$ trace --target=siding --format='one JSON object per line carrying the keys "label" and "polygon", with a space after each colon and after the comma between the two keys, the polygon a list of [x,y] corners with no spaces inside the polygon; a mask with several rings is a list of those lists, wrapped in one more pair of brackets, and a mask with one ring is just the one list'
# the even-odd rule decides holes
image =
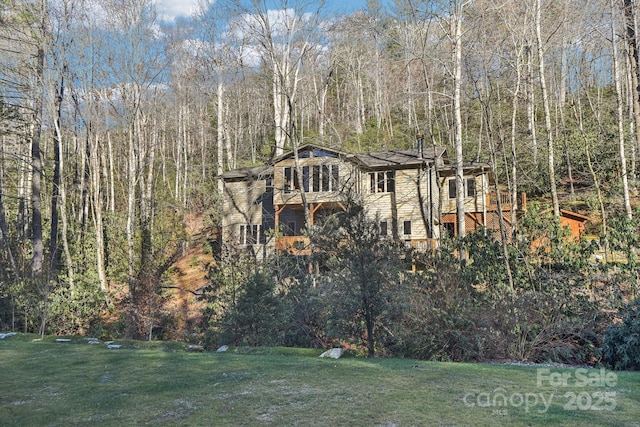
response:
{"label": "siding", "polygon": [[[487,184],[488,180],[488,176],[484,174],[475,177],[475,197],[465,197],[464,204],[465,212],[482,212],[487,209],[485,196],[488,192]],[[455,198],[451,199],[449,197],[449,180],[454,178],[450,177],[440,178],[441,187],[442,213],[456,213],[456,202]],[[464,179],[465,180],[473,177],[465,176]]]}
{"label": "siding", "polygon": [[[348,178],[352,173],[352,166],[338,158],[326,157],[318,157],[314,158],[299,158],[301,170],[305,166],[309,166],[338,165],[339,182],[337,187],[331,191],[320,191],[316,192],[310,191],[305,193],[307,203],[314,203],[331,202],[341,199],[340,192],[348,183]],[[274,167],[274,205],[295,204],[302,204],[302,197],[299,191],[295,190],[290,192],[285,191],[286,186],[284,168],[295,168],[295,159],[291,158],[280,160]]]}
{"label": "siding", "polygon": [[269,196],[266,190],[266,183],[263,179],[258,181],[237,181],[225,182],[225,194],[223,206],[223,216],[222,239],[222,244],[235,244],[238,240],[238,235],[239,225],[244,224],[258,224],[262,225],[269,220],[263,215],[264,199]]}
{"label": "siding", "polygon": [[[395,192],[370,193],[370,180],[369,173],[362,173],[361,186],[365,203],[371,216],[378,215],[381,221],[387,221],[391,234],[393,221],[396,221],[398,237],[402,239],[425,239],[429,236],[427,228],[430,220],[429,207],[429,172],[422,173],[420,180],[420,193],[418,189],[418,178],[420,173],[418,169],[401,169],[395,171]],[[403,235],[403,221],[411,221],[411,235]],[[437,204],[437,190],[433,181],[431,187],[433,194],[433,210]],[[420,203],[419,192],[424,204],[424,218]],[[435,209],[433,215],[435,219]]]}

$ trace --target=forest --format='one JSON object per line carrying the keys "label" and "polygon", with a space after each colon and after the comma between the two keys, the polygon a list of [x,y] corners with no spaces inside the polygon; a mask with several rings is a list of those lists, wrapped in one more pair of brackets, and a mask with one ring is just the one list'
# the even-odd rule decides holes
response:
{"label": "forest", "polygon": [[[194,16],[166,19],[152,0],[0,0],[0,330],[144,339],[179,339],[214,346],[221,344],[317,346],[345,345],[369,355],[392,355],[443,360],[510,359],[594,364],[605,361],[618,368],[640,368],[640,348],[630,337],[640,329],[637,304],[640,227],[637,198],[640,173],[640,77],[635,0],[369,0],[364,9],[346,14],[320,0],[204,0]],[[399,254],[394,242],[383,241],[357,207],[340,216],[318,241],[318,261],[277,257],[259,264],[230,247],[225,258],[192,266],[205,272],[202,284],[183,293],[198,301],[199,315],[186,319],[177,303],[176,264],[197,253],[213,256],[216,228],[220,225],[222,172],[263,163],[307,142],[348,152],[412,148],[418,135],[424,135],[425,144],[447,147],[456,164],[487,161],[500,188],[514,195],[526,191],[530,212],[517,225],[517,240],[508,248],[478,232],[456,237],[431,253]],[[590,217],[585,240],[568,243],[558,222],[560,209],[570,209]],[[325,274],[312,278],[305,266],[312,261],[328,266]],[[424,268],[410,275],[406,270],[407,256]],[[545,246],[530,250],[535,239],[545,239]]]}

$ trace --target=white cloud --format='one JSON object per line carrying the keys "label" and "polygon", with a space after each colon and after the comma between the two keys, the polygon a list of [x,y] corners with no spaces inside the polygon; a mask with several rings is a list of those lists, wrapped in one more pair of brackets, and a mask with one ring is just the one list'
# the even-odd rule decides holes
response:
{"label": "white cloud", "polygon": [[173,21],[178,17],[185,17],[192,16],[198,8],[199,0],[156,0],[158,15],[161,20],[168,21]]}

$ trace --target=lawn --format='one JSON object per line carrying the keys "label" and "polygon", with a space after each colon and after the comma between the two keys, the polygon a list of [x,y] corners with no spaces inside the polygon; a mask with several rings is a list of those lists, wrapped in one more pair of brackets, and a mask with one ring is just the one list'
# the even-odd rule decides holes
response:
{"label": "lawn", "polygon": [[568,368],[478,364],[439,363],[400,359],[365,359],[350,357],[336,360],[319,358],[318,350],[230,348],[226,353],[188,353],[180,343],[122,341],[120,349],[109,349],[103,344],[89,344],[83,338],[71,338],[71,342],[55,342],[55,336],[34,342],[34,336],[21,334],[0,340],[0,426],[153,425],[215,426],[262,425],[449,426],[530,426],[541,425],[640,426],[640,373]]}

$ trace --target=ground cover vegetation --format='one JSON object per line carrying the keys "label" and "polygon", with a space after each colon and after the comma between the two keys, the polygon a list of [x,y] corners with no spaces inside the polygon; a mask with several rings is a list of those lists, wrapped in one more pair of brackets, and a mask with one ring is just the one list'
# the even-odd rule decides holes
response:
{"label": "ground cover vegetation", "polygon": [[[502,245],[484,229],[446,242],[438,250],[425,252],[407,250],[403,245],[380,235],[376,220],[366,216],[365,209],[356,204],[317,229],[312,237],[315,255],[308,258],[282,255],[263,264],[252,262],[250,277],[240,285],[220,269],[213,269],[211,286],[204,291],[210,306],[224,305],[227,309],[216,313],[211,309],[205,342],[211,349],[223,344],[293,346],[343,346],[356,349],[366,356],[381,355],[447,361],[521,360],[586,365],[608,364],[618,368],[632,368],[629,360],[638,360],[637,346],[630,328],[637,326],[637,313],[633,310],[625,316],[626,326],[613,326],[637,291],[635,279],[624,280],[629,263],[615,266],[593,261],[594,242],[567,239],[568,231],[555,222],[551,214],[532,215],[521,224],[527,231],[507,254],[513,277],[511,288],[504,263],[497,262],[502,256]],[[615,333],[630,340],[613,345]],[[464,250],[469,256],[462,263],[456,253]],[[532,249],[533,240],[546,243]],[[607,353],[602,354],[605,340],[609,343]],[[309,275],[309,267],[317,272]]]}
{"label": "ground cover vegetation", "polygon": [[[529,426],[556,425],[633,426],[640,417],[638,382],[640,378],[637,372],[617,372],[607,381],[585,383],[580,378],[601,373],[599,369],[580,371],[566,368],[430,362],[388,358],[368,359],[348,357],[337,360],[318,358],[319,350],[266,347],[232,347],[225,353],[189,353],[184,343],[119,340],[120,349],[107,349],[104,344],[89,345],[82,337],[68,337],[69,342],[57,342],[50,335],[34,342],[35,334],[19,334],[0,340],[0,368],[3,384],[0,400],[0,417],[4,426],[78,425],[170,425],[175,426],[244,425],[309,425],[350,423],[360,425],[426,425]],[[551,383],[551,375],[567,379],[566,383]],[[572,402],[571,393],[582,398],[580,402]],[[610,399],[596,403],[605,392]],[[586,397],[592,398],[587,407]]]}
{"label": "ground cover vegetation", "polygon": [[[204,3],[195,15],[175,21],[159,15],[154,1],[0,0],[0,329],[31,333],[92,335],[101,338],[178,339],[214,348],[221,344],[353,347],[364,355],[386,355],[456,361],[509,359],[607,365],[622,369],[638,369],[637,317],[639,225],[637,206],[640,146],[640,103],[638,93],[637,11],[634,2],[567,0],[550,2],[509,0],[368,2],[368,8],[346,15],[324,7],[323,2],[270,2],[225,0]],[[307,142],[348,152],[410,148],[420,133],[428,146],[444,146],[457,165],[478,161],[490,164],[497,187],[513,196],[526,191],[531,209],[523,218],[511,218],[516,232],[506,247],[483,230],[445,241],[434,252],[411,252],[381,236],[357,203],[310,235],[317,248],[312,258],[276,256],[261,264],[228,241],[218,246],[215,233],[220,223],[222,191],[218,175],[240,166],[262,164]],[[565,240],[558,220],[560,206],[588,215],[590,240]]]}

